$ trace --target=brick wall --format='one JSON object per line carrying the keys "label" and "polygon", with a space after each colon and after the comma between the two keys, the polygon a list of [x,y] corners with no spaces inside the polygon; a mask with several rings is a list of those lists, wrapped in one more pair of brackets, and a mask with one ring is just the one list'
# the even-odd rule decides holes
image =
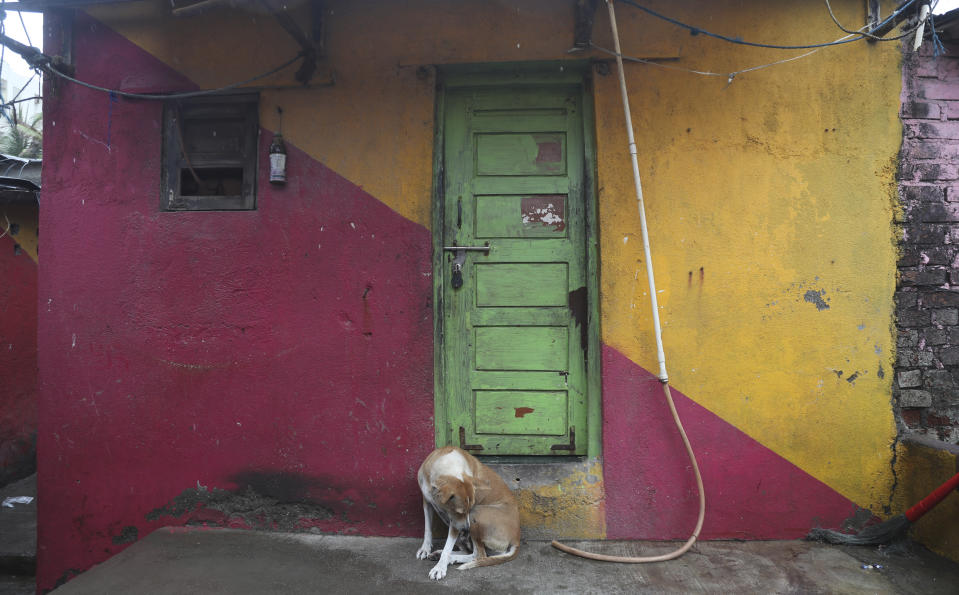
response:
{"label": "brick wall", "polygon": [[899,194],[903,208],[899,221],[902,233],[897,304],[898,349],[894,387],[894,403],[901,434],[926,434],[949,443],[959,443],[959,272],[959,44],[947,45],[947,53],[934,57],[930,43],[925,43],[919,54],[905,52],[901,116],[904,127],[899,179]]}

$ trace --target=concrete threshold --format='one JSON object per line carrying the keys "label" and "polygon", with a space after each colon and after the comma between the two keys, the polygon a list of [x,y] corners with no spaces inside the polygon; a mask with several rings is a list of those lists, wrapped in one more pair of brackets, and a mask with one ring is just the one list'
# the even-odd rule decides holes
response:
{"label": "concrete threshold", "polygon": [[[664,563],[633,565],[590,561],[559,552],[544,541],[525,541],[516,560],[497,566],[459,571],[452,567],[444,580],[432,582],[427,575],[434,562],[414,559],[419,539],[260,532],[212,528],[163,528],[52,592],[58,595],[92,594],[99,595],[136,593],[142,595],[197,593],[211,594],[420,593],[595,593],[610,594],[643,591],[665,593],[879,593],[954,594],[959,583],[959,566],[918,546],[885,549],[840,547],[800,541],[702,542],[680,559]],[[674,544],[604,541],[568,543],[609,554],[646,555],[667,551]]]}

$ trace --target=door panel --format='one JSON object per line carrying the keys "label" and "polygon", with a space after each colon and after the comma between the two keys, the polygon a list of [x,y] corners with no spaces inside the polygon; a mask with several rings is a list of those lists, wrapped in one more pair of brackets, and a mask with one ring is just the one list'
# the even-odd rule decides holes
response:
{"label": "door panel", "polygon": [[440,324],[443,402],[450,435],[478,454],[584,454],[586,450],[586,332],[578,326],[583,319],[570,310],[581,303],[586,284],[585,202],[583,188],[584,156],[581,87],[577,86],[450,88],[446,94],[443,147],[444,185],[443,246],[489,247],[489,251],[469,251],[460,255],[462,286],[452,286],[455,251],[446,251],[443,261]]}
{"label": "door panel", "polygon": [[515,326],[476,326],[474,346],[475,360],[475,371],[491,370],[542,371],[547,370],[563,372],[568,368],[569,336],[568,327],[542,327],[513,325]]}
{"label": "door panel", "polygon": [[[552,194],[530,195],[507,196],[483,195],[476,196],[476,238],[566,237],[565,208],[566,194]],[[518,211],[521,217],[515,216]]]}
{"label": "door panel", "polygon": [[549,133],[525,133],[519,134],[493,133],[475,135],[476,175],[548,175],[565,173],[565,134]]}
{"label": "door panel", "polygon": [[475,395],[476,417],[476,431],[481,434],[533,434],[563,436],[567,429],[567,396],[565,391],[494,391],[476,390]]}
{"label": "door panel", "polygon": [[475,265],[476,291],[476,307],[510,307],[523,306],[562,307],[568,304],[568,279],[566,263],[504,263],[500,264],[484,263]]}

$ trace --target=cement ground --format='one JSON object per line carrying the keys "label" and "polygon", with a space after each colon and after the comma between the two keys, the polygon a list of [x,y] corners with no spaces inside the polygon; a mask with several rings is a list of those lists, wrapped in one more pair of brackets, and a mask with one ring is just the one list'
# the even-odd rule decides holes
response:
{"label": "cement ground", "polygon": [[0,502],[10,498],[27,496],[35,499],[26,504],[18,503],[0,507],[0,595],[27,595],[35,592],[35,581],[34,577],[36,544],[36,475],[0,487]]}
{"label": "cement ground", "polygon": [[[418,593],[546,593],[607,594],[644,592],[659,593],[858,593],[955,594],[959,585],[959,566],[915,545],[889,549],[839,547],[800,541],[748,542],[702,542],[679,560],[649,565],[623,565],[590,561],[560,553],[545,542],[525,542],[516,560],[499,566],[461,571],[452,569],[442,581],[431,581],[427,575],[434,562],[415,560],[419,539],[334,536],[194,528],[166,528],[155,532],[118,555],[53,591],[58,595],[102,595],[135,593],[145,595],[198,593],[215,594]],[[608,553],[638,555],[663,552],[672,544],[625,542],[572,543]]]}

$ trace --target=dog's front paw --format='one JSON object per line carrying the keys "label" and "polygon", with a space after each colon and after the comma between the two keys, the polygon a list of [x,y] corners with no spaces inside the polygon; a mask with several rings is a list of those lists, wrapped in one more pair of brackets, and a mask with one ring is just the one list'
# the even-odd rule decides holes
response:
{"label": "dog's front paw", "polygon": [[447,565],[441,562],[436,565],[429,573],[430,579],[435,580],[439,580],[445,577],[447,573]]}
{"label": "dog's front paw", "polygon": [[417,550],[416,554],[416,558],[420,560],[426,559],[430,556],[431,550],[430,545],[423,545]]}

